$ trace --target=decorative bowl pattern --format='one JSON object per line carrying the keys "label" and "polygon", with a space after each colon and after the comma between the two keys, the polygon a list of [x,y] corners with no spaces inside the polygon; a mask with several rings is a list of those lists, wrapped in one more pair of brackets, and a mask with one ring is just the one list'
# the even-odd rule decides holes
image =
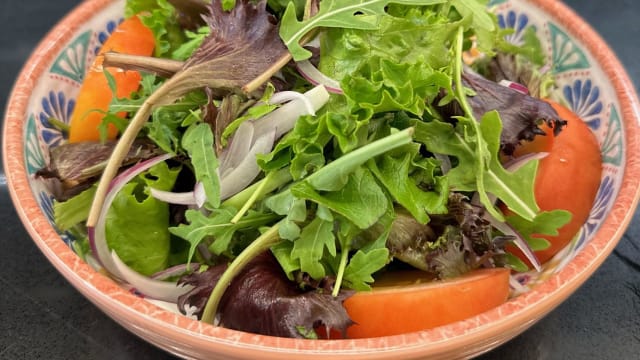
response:
{"label": "decorative bowl pattern", "polygon": [[64,19],[42,42],[23,70],[15,87],[5,119],[3,155],[12,197],[21,218],[36,243],[59,271],[90,300],[125,327],[154,344],[180,356],[198,358],[280,358],[304,355],[322,357],[331,354],[332,358],[465,357],[479,354],[508,340],[523,331],[569,296],[599,265],[612,250],[622,234],[638,202],[640,172],[639,107],[633,88],[616,58],[598,36],[568,8],[554,0],[490,0],[501,26],[516,29],[507,39],[515,44],[521,42],[525,29],[533,27],[544,46],[547,58],[559,86],[553,97],[562,101],[587,122],[599,141],[603,158],[603,171],[601,185],[589,218],[571,244],[547,264],[542,273],[519,274],[518,278],[526,291],[503,305],[477,317],[432,330],[376,339],[319,341],[284,339],[256,335],[210,326],[163,309],[150,301],[137,297],[85,263],[73,251],[73,235],[56,230],[53,221],[52,195],[46,185],[32,176],[48,162],[48,149],[64,141],[65,135],[56,124],[68,124],[77,93],[86,71],[101,45],[122,18],[123,0],[91,0],[85,2]]}

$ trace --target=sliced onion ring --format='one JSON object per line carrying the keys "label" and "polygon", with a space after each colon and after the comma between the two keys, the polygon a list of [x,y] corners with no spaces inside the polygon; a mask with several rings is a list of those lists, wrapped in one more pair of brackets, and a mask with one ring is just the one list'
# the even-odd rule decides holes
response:
{"label": "sliced onion ring", "polygon": [[131,179],[155,165],[174,156],[170,154],[165,154],[141,162],[124,171],[110,182],[109,189],[97,220],[95,227],[88,227],[88,236],[91,249],[96,259],[108,272],[117,277],[123,278],[112,259],[106,239],[105,225],[107,212],[117,194]]}
{"label": "sliced onion ring", "polygon": [[242,160],[250,150],[254,136],[254,126],[253,121],[249,120],[241,123],[236,130],[230,140],[228,147],[225,148],[220,156],[219,163],[219,171],[221,175],[229,168],[236,167]]}
{"label": "sliced onion ring", "polygon": [[200,180],[199,182],[197,182],[194,189],[194,193],[195,203],[198,208],[202,208],[207,200],[204,185]]}
{"label": "sliced onion ring", "polygon": [[123,280],[125,281],[135,288],[138,292],[147,297],[168,302],[177,303],[178,297],[191,290],[194,288],[192,285],[178,286],[176,282],[170,282],[153,279],[136,272],[125,264],[118,256],[115,251],[111,251],[111,257],[115,266],[121,275]]}
{"label": "sliced onion ring", "polygon": [[275,104],[279,104],[298,99],[303,103],[306,108],[306,112],[311,115],[315,117],[315,110],[313,105],[308,98],[303,95],[302,93],[294,91],[283,91],[273,94],[269,101],[269,103]]}
{"label": "sliced onion ring", "polygon": [[273,147],[275,136],[275,129],[270,132],[263,135],[257,139],[243,161],[235,168],[231,169],[222,176],[220,182],[220,186],[221,192],[220,197],[222,201],[247,187],[256,177],[260,172],[260,168],[257,163],[256,159],[256,155],[260,154],[264,154],[270,151]]}
{"label": "sliced onion ring", "polygon": [[536,270],[536,271],[540,272],[542,271],[542,267],[538,259],[533,251],[527,242],[519,232],[515,230],[512,226],[505,222],[499,221],[492,216],[487,212],[485,212],[484,216],[494,227],[500,231],[505,235],[514,237],[514,243],[522,252],[525,256],[531,263]]}
{"label": "sliced onion ring", "polygon": [[184,205],[196,205],[196,201],[194,191],[188,192],[174,192],[159,190],[154,188],[150,188],[150,195],[155,198],[161,201],[173,204]]}
{"label": "sliced onion ring", "polygon": [[191,270],[196,270],[200,268],[200,264],[196,262],[191,263],[187,263],[183,264],[175,265],[164,270],[158,272],[150,276],[151,279],[158,280],[165,280],[171,277],[181,275]]}
{"label": "sliced onion ring", "polygon": [[529,90],[525,85],[507,80],[502,79],[499,83],[501,85],[510,88],[523,94],[527,95],[529,94]]}
{"label": "sliced onion ring", "polygon": [[307,60],[296,62],[298,70],[302,76],[314,85],[323,85],[326,87],[327,91],[338,94],[342,94],[343,92],[340,86],[339,82],[325,75],[321,72]]}
{"label": "sliced onion ring", "polygon": [[[254,131],[252,143],[261,136],[275,129],[275,138],[277,139],[291,130],[295,125],[299,117],[308,114],[306,106],[300,100],[296,99],[287,103],[275,110],[258,119],[254,120]],[[307,91],[303,94],[313,106],[313,109],[316,111],[326,104],[329,99],[329,95],[325,86],[319,85]]]}
{"label": "sliced onion ring", "polygon": [[529,153],[510,160],[504,164],[504,168],[509,171],[512,172],[516,171],[529,162],[535,160],[540,160],[548,156],[550,154],[547,152],[536,152],[532,153]]}

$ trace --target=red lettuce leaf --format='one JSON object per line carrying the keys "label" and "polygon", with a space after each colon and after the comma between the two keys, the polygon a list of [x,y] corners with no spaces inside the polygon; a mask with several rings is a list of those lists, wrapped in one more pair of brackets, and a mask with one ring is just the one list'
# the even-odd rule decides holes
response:
{"label": "red lettuce leaf", "polygon": [[[538,135],[545,135],[544,131],[538,125],[543,121],[554,130],[556,136],[566,124],[566,120],[561,119],[555,110],[546,102],[497,83],[487,79],[469,69],[465,69],[462,75],[463,84],[475,92],[474,96],[468,96],[467,100],[476,118],[480,119],[487,111],[497,110],[500,115],[503,127],[501,135],[501,151],[510,156],[522,140],[531,141]],[[464,115],[460,105],[454,101],[440,108],[442,115],[451,117]]]}
{"label": "red lettuce leaf", "polygon": [[[320,288],[305,291],[295,282],[289,280],[272,254],[267,252],[253,259],[231,283],[221,300],[218,314],[220,324],[227,328],[259,334],[282,337],[303,338],[315,329],[322,326],[340,331],[344,334],[347,328],[352,322],[342,304],[351,292],[341,291],[340,295],[334,298],[331,293]],[[219,265],[202,272],[197,272],[184,276],[179,280],[179,284],[189,284],[194,286],[193,290],[181,296],[178,300],[179,309],[184,312],[186,308],[195,307],[194,315],[201,316],[211,291],[226,268],[226,265]]]}
{"label": "red lettuce leaf", "polygon": [[[101,173],[115,146],[115,142],[111,141],[106,143],[94,142],[66,143],[50,149],[50,163],[45,167],[36,172],[36,176],[48,179],[54,179],[60,183],[62,188],[62,194],[56,194],[56,200],[62,201],[67,199],[87,188],[97,180]],[[137,139],[123,159],[122,166],[127,166],[163,153],[155,144],[147,140]]]}

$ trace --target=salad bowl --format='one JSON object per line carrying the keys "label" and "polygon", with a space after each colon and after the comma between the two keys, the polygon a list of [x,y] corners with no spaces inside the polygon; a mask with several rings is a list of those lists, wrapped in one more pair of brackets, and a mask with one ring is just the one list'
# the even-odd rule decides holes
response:
{"label": "salad bowl", "polygon": [[92,302],[128,330],[166,351],[185,358],[321,358],[330,356],[337,359],[358,358],[467,358],[483,353],[509,340],[529,327],[565,300],[594,272],[616,245],[632,217],[640,192],[640,115],[637,97],[620,63],[596,33],[563,4],[552,0],[494,0],[490,2],[502,26],[516,28],[509,40],[518,43],[527,28],[533,27],[544,46],[545,56],[552,67],[558,86],[557,96],[586,121],[598,139],[603,160],[603,170],[600,188],[589,218],[571,244],[545,265],[543,272],[517,275],[524,292],[497,308],[469,319],[434,329],[381,338],[319,341],[277,338],[246,333],[208,325],[177,314],[130,292],[80,259],[74,251],[74,239],[71,234],[57,230],[53,223],[51,190],[33,175],[48,162],[48,149],[64,141],[64,135],[47,120],[51,117],[67,122],[84,73],[100,45],[122,18],[123,1],[91,0],[83,3],[60,22],[43,40],[19,75],[7,109],[3,137],[3,156],[10,192],[19,216],[36,244],[64,277]]}

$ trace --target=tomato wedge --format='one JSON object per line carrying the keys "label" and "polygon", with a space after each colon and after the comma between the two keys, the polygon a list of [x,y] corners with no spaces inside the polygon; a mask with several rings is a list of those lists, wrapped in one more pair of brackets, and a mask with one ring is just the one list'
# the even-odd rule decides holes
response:
{"label": "tomato wedge", "polygon": [[419,273],[412,271],[377,281],[373,291],[356,293],[343,303],[354,324],[347,329],[347,338],[363,338],[393,335],[432,328],[465,319],[489,310],[505,302],[509,295],[509,270],[502,268],[477,270],[455,279],[439,281],[424,279],[420,280]]}
{"label": "tomato wedge", "polygon": [[[541,210],[563,209],[572,212],[571,221],[561,228],[557,236],[535,235],[549,241],[551,245],[547,249],[534,252],[542,263],[548,260],[569,243],[577,233],[580,228],[587,220],[592,207],[601,181],[602,161],[600,150],[596,137],[586,124],[574,113],[564,106],[551,100],[545,100],[556,110],[561,118],[567,121],[567,125],[560,134],[556,137],[549,131],[545,137],[538,137],[531,143],[519,150],[521,154],[531,151],[548,151],[549,155],[540,161],[535,183],[535,197]],[[510,248],[512,252],[524,261],[529,263],[518,249]]]}
{"label": "tomato wedge", "polygon": [[[111,51],[135,55],[151,55],[155,46],[154,34],[143,24],[137,16],[133,16],[120,23],[102,46],[97,57],[83,80],[70,121],[69,142],[92,141],[99,141],[99,132],[98,128],[112,100],[112,92],[107,81],[102,64],[103,58],[101,54]],[[138,89],[141,78],[140,72],[135,71],[125,71],[115,68],[106,69],[113,77],[116,84],[116,96],[121,97],[127,97]],[[108,132],[108,138],[113,139],[117,134],[117,129],[109,123]]]}

